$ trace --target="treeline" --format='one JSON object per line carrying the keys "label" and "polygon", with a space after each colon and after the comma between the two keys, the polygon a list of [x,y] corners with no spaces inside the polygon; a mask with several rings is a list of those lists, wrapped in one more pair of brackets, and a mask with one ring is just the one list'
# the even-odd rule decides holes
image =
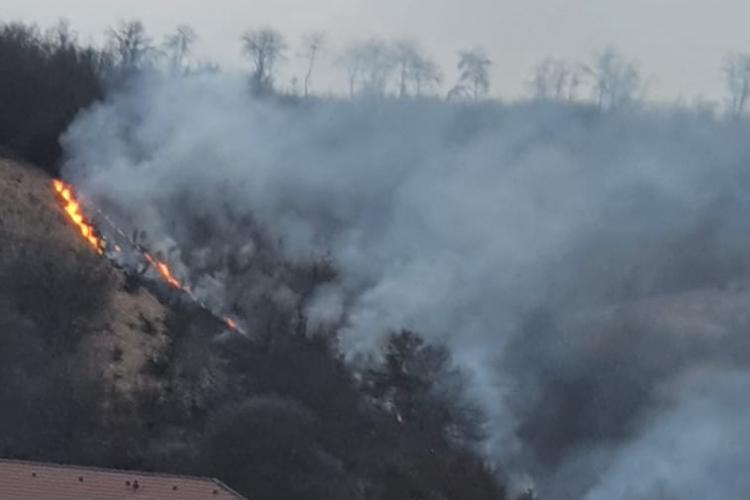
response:
{"label": "treeline", "polygon": [[103,96],[102,69],[106,61],[105,54],[97,49],[80,45],[68,25],[63,23],[52,29],[42,32],[38,28],[18,23],[0,25],[0,120],[0,146],[10,152],[53,170],[62,152],[58,138],[80,110]]}
{"label": "treeline", "polygon": [[[0,24],[0,148],[41,165],[56,173],[61,151],[58,138],[79,111],[126,82],[133,74],[156,68],[178,74],[220,70],[217,64],[196,59],[193,48],[199,37],[193,28],[183,24],[159,41],[150,36],[141,21],[131,20],[107,30],[105,44],[101,47],[81,43],[73,29],[65,21],[48,30],[20,23]],[[271,27],[247,30],[237,42],[249,65],[250,88],[257,94],[301,98],[313,98],[316,78],[323,57],[330,59],[343,77],[342,85],[349,97],[439,98],[448,100],[477,101],[490,97],[492,59],[482,46],[459,51],[456,63],[456,78],[450,81],[443,70],[419,43],[410,39],[391,41],[375,38],[358,41],[339,51],[330,50],[326,34],[321,32],[307,34],[293,47],[281,33]],[[636,63],[609,47],[587,62],[572,62],[549,58],[539,63],[525,80],[529,97],[534,100],[582,103],[603,110],[633,105],[644,100],[648,86]],[[725,58],[723,69],[727,92],[725,106],[728,115],[737,118],[745,113],[750,92],[750,54],[732,53]],[[280,83],[279,69],[291,54],[302,60],[302,72],[286,84]],[[719,105],[708,101],[695,103],[705,111],[715,112]]]}
{"label": "treeline", "polygon": [[183,68],[188,48],[196,36],[189,27],[182,26],[164,40],[162,46],[156,47],[140,22],[125,22],[107,31],[107,42],[102,48],[82,43],[75,32],[67,22],[61,22],[51,29],[43,30],[36,26],[22,23],[0,23],[0,133],[0,153],[25,159],[44,167],[53,175],[57,175],[62,152],[59,138],[79,112],[126,83],[131,76],[159,63],[173,69]]}

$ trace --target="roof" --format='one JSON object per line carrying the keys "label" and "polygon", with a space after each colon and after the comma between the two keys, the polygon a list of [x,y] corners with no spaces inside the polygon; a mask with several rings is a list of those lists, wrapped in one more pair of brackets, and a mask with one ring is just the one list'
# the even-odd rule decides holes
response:
{"label": "roof", "polygon": [[0,499],[5,500],[153,500],[244,500],[244,498],[216,479],[186,476],[73,466],[0,459]]}

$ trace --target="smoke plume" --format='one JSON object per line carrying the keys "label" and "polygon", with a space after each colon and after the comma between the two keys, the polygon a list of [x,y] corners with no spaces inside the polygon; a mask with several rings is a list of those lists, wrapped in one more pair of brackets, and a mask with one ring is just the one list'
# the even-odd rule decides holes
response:
{"label": "smoke plume", "polygon": [[[202,299],[236,315],[251,334],[261,314],[257,304],[269,303],[279,310],[304,310],[305,329],[336,329],[348,355],[372,351],[390,330],[408,328],[447,346],[471,378],[471,395],[489,417],[483,453],[523,485],[526,477],[546,499],[735,498],[750,487],[739,479],[749,464],[750,426],[746,397],[750,376],[746,282],[750,265],[749,127],[742,121],[726,122],[689,110],[625,110],[602,112],[583,105],[544,103],[492,104],[448,103],[430,99],[316,100],[301,102],[252,98],[244,78],[214,74],[174,78],[150,74],[80,115],[64,137],[66,178],[129,228],[142,229]],[[294,263],[327,262],[336,276],[324,286],[302,293],[292,284]]]}

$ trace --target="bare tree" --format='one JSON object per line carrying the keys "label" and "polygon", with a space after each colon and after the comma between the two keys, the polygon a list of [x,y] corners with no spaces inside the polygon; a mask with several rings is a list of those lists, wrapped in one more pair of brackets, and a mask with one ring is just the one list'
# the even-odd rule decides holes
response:
{"label": "bare tree", "polygon": [[190,55],[192,47],[198,38],[196,31],[190,25],[179,25],[176,29],[174,33],[166,36],[163,45],[168,57],[170,67],[175,73],[183,70]]}
{"label": "bare tree", "polygon": [[576,63],[571,69],[568,82],[568,100],[571,101],[576,100],[578,96],[577,92],[579,88],[585,81],[585,70],[582,64]]}
{"label": "bare tree", "polygon": [[146,33],[143,23],[138,20],[122,21],[117,28],[111,28],[108,32],[108,43],[114,58],[114,64],[123,73],[128,74],[141,69],[147,63],[149,58],[153,55],[154,51],[153,41]]}
{"label": "bare tree", "polygon": [[379,39],[373,38],[362,42],[353,44],[347,48],[340,58],[340,64],[346,69],[349,80],[350,96],[354,96],[357,83],[363,93],[371,95],[385,95],[389,81],[395,67],[395,57],[389,44]]}
{"label": "bare tree", "polygon": [[308,98],[312,82],[312,76],[317,59],[321,51],[324,50],[326,37],[325,33],[321,32],[309,33],[303,37],[303,48],[300,56],[307,61],[307,69],[304,80],[304,97]]}
{"label": "bare tree", "polygon": [[364,62],[359,45],[351,45],[337,58],[337,63],[346,72],[350,98],[354,97],[357,85],[363,73]]}
{"label": "bare tree", "polygon": [[611,109],[621,107],[632,103],[639,99],[645,88],[635,63],[628,61],[618,51],[609,48],[597,56],[592,66],[585,68],[586,73],[593,78],[592,92],[596,103],[602,109]]}
{"label": "bare tree", "polygon": [[728,106],[730,114],[735,117],[739,116],[744,112],[750,92],[750,54],[743,54],[734,53],[726,56],[724,61],[723,70],[727,87],[729,93],[728,102]]}
{"label": "bare tree", "polygon": [[529,83],[531,92],[534,98],[542,100],[573,100],[576,96],[576,90],[580,86],[582,79],[582,70],[579,66],[570,64],[564,61],[555,59],[547,58],[535,67],[531,81]]}
{"label": "bare tree", "polygon": [[70,48],[77,43],[78,37],[76,32],[71,27],[70,22],[62,18],[58,23],[51,28],[47,30],[45,35],[46,41],[54,47],[62,49]]}
{"label": "bare tree", "polygon": [[395,67],[395,62],[393,52],[389,44],[382,40],[373,38],[365,42],[361,48],[361,53],[364,59],[364,72],[365,78],[363,82],[363,89],[367,94],[376,95],[384,95],[387,89],[389,80]]}
{"label": "bare tree", "polygon": [[479,46],[473,49],[459,52],[459,61],[457,67],[460,73],[459,80],[455,87],[449,92],[449,98],[455,96],[468,96],[475,100],[479,100],[482,97],[486,96],[489,91],[490,84],[489,69],[492,64],[484,49]]}
{"label": "bare tree", "polygon": [[273,91],[273,83],[277,64],[284,58],[284,54],[287,48],[287,44],[282,34],[272,28],[262,28],[255,30],[249,30],[242,36],[243,51],[251,60],[254,67],[252,79],[254,91],[262,93]]}
{"label": "bare tree", "polygon": [[395,61],[399,74],[399,96],[403,98],[407,96],[407,87],[410,76],[413,72],[413,68],[417,59],[420,57],[418,48],[415,42],[408,40],[400,40],[395,43],[394,48],[394,55]]}
{"label": "bare tree", "polygon": [[299,77],[295,75],[291,77],[289,84],[289,89],[288,91],[290,95],[294,97],[298,97],[299,95]]}
{"label": "bare tree", "polygon": [[443,79],[442,73],[437,64],[431,58],[422,58],[416,62],[414,69],[413,79],[416,95],[421,96],[423,91],[429,91],[439,86]]}
{"label": "bare tree", "polygon": [[394,48],[394,60],[399,73],[399,97],[406,97],[409,93],[409,87],[411,87],[415,95],[420,96],[423,90],[439,85],[442,77],[436,63],[427,56],[418,44],[410,40],[402,40],[395,43]]}

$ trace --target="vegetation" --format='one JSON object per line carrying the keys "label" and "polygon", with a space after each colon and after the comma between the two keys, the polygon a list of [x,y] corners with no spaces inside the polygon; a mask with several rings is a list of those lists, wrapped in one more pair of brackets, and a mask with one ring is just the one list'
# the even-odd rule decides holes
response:
{"label": "vegetation", "polygon": [[[447,350],[427,346],[414,332],[393,333],[383,362],[371,361],[361,381],[339,355],[332,337],[276,330],[271,342],[253,342],[240,338],[218,346],[208,342],[217,325],[189,306],[175,306],[169,323],[170,357],[147,365],[148,370],[172,390],[155,392],[145,388],[137,390],[135,406],[111,393],[99,375],[97,365],[105,362],[79,346],[80,339],[93,332],[92,307],[102,311],[101,302],[111,288],[111,281],[87,271],[103,268],[95,263],[67,262],[53,269],[41,263],[35,271],[23,265],[3,268],[0,296],[4,305],[0,335],[0,402],[3,406],[0,446],[1,456],[217,476],[246,495],[274,499],[319,499],[463,498],[462,493],[472,491],[472,498],[498,499],[504,496],[490,473],[467,445],[480,433],[481,419],[473,407],[452,403],[451,394],[432,390],[460,375],[451,369]],[[202,401],[195,399],[208,358],[207,350],[220,355],[228,364],[225,375],[231,383]],[[164,436],[179,428],[179,440],[164,442]]]}
{"label": "vegetation", "polygon": [[[95,256],[68,254],[40,245],[20,249],[0,245],[0,409],[0,456],[215,475],[251,498],[388,500],[501,499],[507,496],[496,475],[474,451],[485,435],[484,415],[466,398],[466,379],[443,346],[429,344],[414,331],[392,332],[382,350],[358,366],[343,360],[334,331],[306,331],[303,307],[281,308],[266,296],[249,298],[242,310],[255,312],[253,341],[239,337],[223,343],[210,342],[221,326],[187,304],[173,304],[167,323],[170,345],[166,357],[150,360],[147,374],[163,383],[159,389],[138,387],[133,400],[119,399],[100,377],[102,360],[81,347],[81,340],[96,334],[96,316],[104,312],[114,284],[112,272]],[[0,148],[30,160],[57,176],[62,153],[59,138],[79,112],[127,83],[133,76],[158,63],[175,73],[204,70],[190,55],[197,35],[190,27],[181,26],[159,46],[136,20],[109,30],[106,48],[83,46],[66,23],[44,32],[35,27],[16,23],[0,25]],[[353,44],[336,57],[345,74],[350,97],[436,98],[445,77],[434,61],[414,42],[371,39]],[[530,87],[534,100],[563,101],[580,100],[581,88],[589,87],[591,114],[634,105],[643,96],[644,85],[634,63],[608,49],[587,65],[547,59],[535,69]],[[283,35],[270,28],[247,31],[240,42],[251,65],[250,89],[263,99],[280,97],[277,72],[289,46]],[[479,101],[490,96],[490,57],[481,47],[459,52],[459,77],[445,98]],[[336,276],[330,264],[275,263],[294,292],[304,297]],[[726,63],[731,115],[744,113],[750,80],[746,56],[731,56]],[[305,36],[301,56],[306,62],[303,98],[311,98],[316,62],[326,47],[323,33]],[[220,375],[229,383],[205,383],[209,354],[221,360]],[[257,260],[283,260],[271,247],[259,249]],[[111,362],[120,362],[122,351],[114,351]],[[521,498],[536,498],[530,490]]]}
{"label": "vegetation", "polygon": [[[15,204],[0,207],[18,227],[2,235],[9,244],[0,246],[0,446],[0,457],[216,476],[251,498],[306,499],[385,499],[399,498],[448,499],[452,498],[501,499],[505,496],[493,473],[471,449],[482,431],[482,415],[462,397],[462,378],[444,348],[428,345],[414,332],[393,333],[382,354],[356,367],[344,361],[331,331],[306,332],[303,307],[289,309],[263,295],[249,300],[248,309],[256,311],[253,340],[238,336],[219,342],[215,340],[224,327],[218,319],[145,280],[132,287],[108,263],[84,246],[73,248],[57,240],[50,227],[33,237],[20,236],[25,225],[63,223],[62,214],[44,212],[45,221],[30,221],[33,213]],[[144,285],[171,305],[163,330],[144,317],[133,316],[142,339],[163,334],[169,343],[159,351],[142,351],[148,358],[125,391],[113,386],[111,367],[120,367],[131,354],[116,344],[110,349],[103,341],[112,336],[108,320],[117,296],[140,294]],[[286,263],[267,238],[260,235],[254,265],[277,270],[295,293],[311,295],[318,286],[337,278],[329,262]],[[4,220],[0,229],[10,228]]]}
{"label": "vegetation", "polygon": [[100,76],[100,71],[104,62],[104,54],[96,49],[81,46],[67,24],[62,23],[47,32],[41,32],[38,28],[17,23],[0,25],[0,107],[3,111],[0,117],[0,145],[14,153],[45,167],[51,172],[55,172],[61,153],[59,137],[80,110],[103,96],[103,88]]}
{"label": "vegetation", "polygon": [[[0,122],[0,148],[40,165],[56,174],[62,151],[58,140],[78,112],[125,83],[136,73],[158,65],[170,72],[215,71],[217,65],[196,61],[192,56],[192,48],[199,36],[190,26],[180,25],[159,44],[150,36],[140,20],[124,21],[107,31],[107,42],[102,48],[82,44],[66,22],[44,31],[35,26],[18,23],[0,23],[0,107],[4,110]],[[349,96],[439,97],[446,79],[443,71],[418,43],[405,39],[392,42],[376,38],[354,42],[333,57],[345,78]],[[546,59],[534,68],[528,86],[532,99],[591,102],[603,110],[635,104],[645,96],[646,86],[636,63],[609,47],[587,63]],[[297,97],[297,85],[302,82],[301,98],[311,98],[315,71],[327,47],[325,33],[318,32],[305,35],[296,54],[304,61],[304,74],[294,78],[290,89],[279,85],[278,69],[286,61],[290,45],[283,34],[270,27],[247,30],[238,42],[250,65],[250,87],[258,94]],[[482,46],[459,51],[457,64],[458,78],[444,95],[449,99],[479,100],[491,96],[490,68],[494,63]],[[735,117],[744,114],[748,92],[748,55],[733,52],[725,58],[723,69],[727,91],[727,113]]]}

